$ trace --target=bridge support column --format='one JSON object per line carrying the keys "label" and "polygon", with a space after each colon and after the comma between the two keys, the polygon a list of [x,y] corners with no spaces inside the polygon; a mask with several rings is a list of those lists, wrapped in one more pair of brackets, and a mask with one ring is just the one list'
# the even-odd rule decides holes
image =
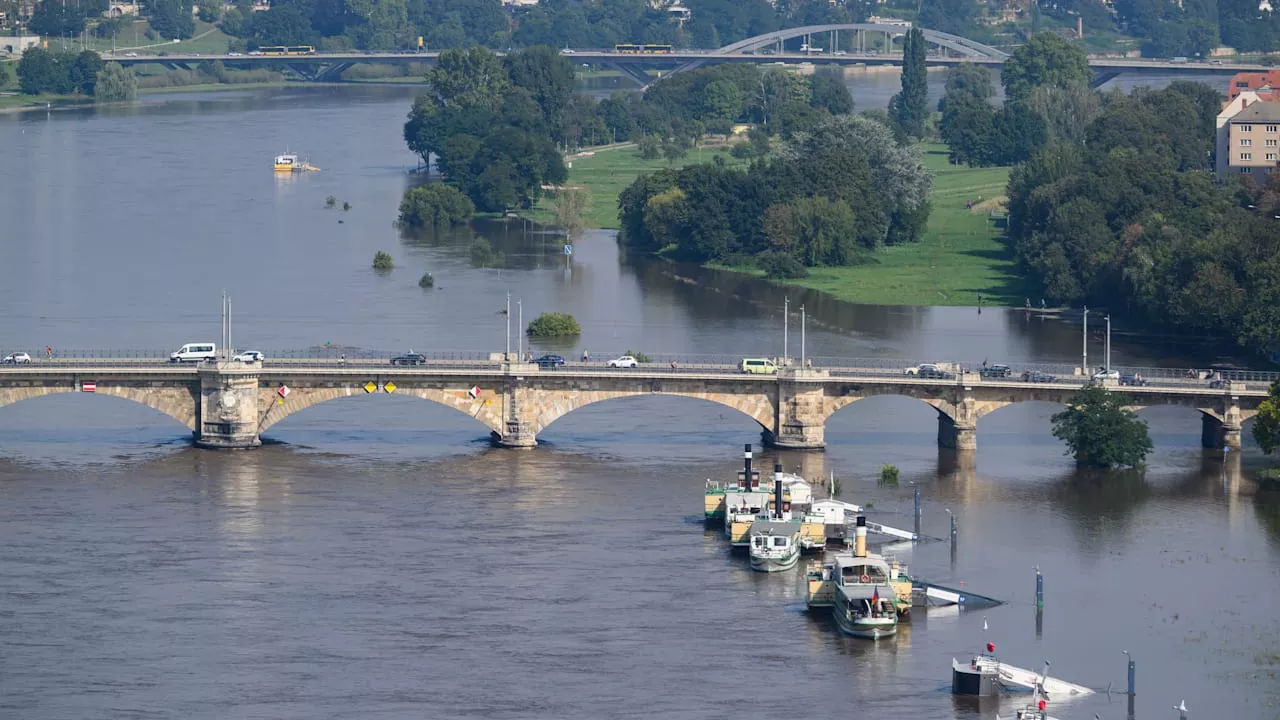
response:
{"label": "bridge support column", "polygon": [[[975,400],[967,394],[968,388],[962,384],[957,387],[954,418],[939,410],[938,425],[938,445],[943,448],[953,449],[959,451],[973,451],[977,449],[977,414]],[[962,377],[960,382],[966,381]]]}
{"label": "bridge support column", "polygon": [[1232,401],[1227,406],[1224,415],[1225,419],[1221,420],[1207,413],[1202,414],[1202,447],[1209,449],[1221,449],[1225,447],[1234,450],[1240,450],[1242,443],[1242,435],[1239,405]]}
{"label": "bridge support column", "polygon": [[821,382],[810,383],[805,380],[824,380],[830,375],[825,370],[787,369],[780,373],[778,384],[778,414],[775,430],[765,432],[765,443],[774,447],[792,449],[820,449],[825,447],[825,388]]}
{"label": "bridge support column", "polygon": [[531,390],[522,385],[523,377],[515,376],[509,378],[504,400],[505,406],[503,433],[494,432],[494,441],[498,446],[508,448],[533,448],[537,445],[534,413],[538,407],[530,396]]}
{"label": "bridge support column", "polygon": [[201,366],[198,372],[200,380],[200,399],[197,412],[195,443],[199,447],[215,449],[247,449],[260,446],[259,429],[261,416],[267,410],[259,408],[259,368],[250,364],[235,362],[220,362]]}

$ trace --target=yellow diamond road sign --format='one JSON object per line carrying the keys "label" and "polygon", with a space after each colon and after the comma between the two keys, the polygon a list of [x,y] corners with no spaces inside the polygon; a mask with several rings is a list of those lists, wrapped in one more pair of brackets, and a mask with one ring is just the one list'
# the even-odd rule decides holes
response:
{"label": "yellow diamond road sign", "polygon": [[390,393],[394,393],[396,389],[396,385],[392,382],[387,382],[384,386],[385,392]]}
{"label": "yellow diamond road sign", "polygon": [[377,390],[377,386],[374,382],[370,381],[363,386],[367,393],[373,393]]}

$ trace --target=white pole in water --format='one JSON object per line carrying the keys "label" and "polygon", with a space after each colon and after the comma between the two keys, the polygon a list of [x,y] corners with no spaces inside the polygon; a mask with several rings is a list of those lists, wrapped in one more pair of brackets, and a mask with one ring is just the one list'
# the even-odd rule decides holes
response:
{"label": "white pole in water", "polygon": [[522,317],[522,299],[517,301],[518,311],[518,321],[517,325],[518,341],[518,356],[522,359],[524,355],[523,348],[523,339],[524,333],[520,330],[523,326]]}
{"label": "white pole in water", "polygon": [[802,304],[801,310],[802,322],[801,346],[802,356],[801,368],[806,367],[806,321],[805,306]]}
{"label": "white pole in water", "polygon": [[1105,359],[1106,371],[1109,373],[1111,369],[1111,326],[1109,313],[1105,316],[1106,326]]}
{"label": "white pole in water", "polygon": [[784,296],[784,348],[782,364],[786,366],[788,357],[789,321],[789,298]]}
{"label": "white pole in water", "polygon": [[1082,371],[1086,379],[1090,378],[1089,368],[1087,358],[1087,320],[1089,311],[1086,305],[1083,310],[1082,353]]}

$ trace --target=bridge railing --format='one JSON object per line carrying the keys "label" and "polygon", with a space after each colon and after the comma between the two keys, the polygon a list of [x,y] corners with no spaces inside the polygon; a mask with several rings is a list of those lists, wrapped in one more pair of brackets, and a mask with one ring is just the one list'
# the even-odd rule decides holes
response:
{"label": "bridge railing", "polygon": [[[1140,376],[1146,384],[1189,388],[1227,381],[1251,389],[1261,389],[1280,379],[1280,371],[1219,368],[1186,369],[1112,365],[1112,370],[1123,376]],[[344,361],[351,364],[390,365],[393,359],[404,356],[409,350],[400,351],[333,346],[317,346],[308,348],[264,350],[268,365],[329,367]],[[168,363],[170,349],[53,349],[51,357],[41,350],[30,353],[33,364],[49,367],[68,366],[138,366]],[[820,355],[805,357],[804,364],[842,376],[906,377],[906,370],[918,363],[900,358],[870,357],[841,357]],[[744,354],[654,353],[641,368],[653,372],[735,372]],[[498,367],[501,353],[471,350],[413,350],[433,366]],[[1079,372],[1079,364],[1012,362],[1008,378],[989,378],[993,380],[1020,381],[1024,372],[1036,372],[1052,376],[1063,382],[1082,382],[1087,378]],[[566,362],[566,369],[603,370],[609,361],[624,354],[625,350],[591,351],[589,361],[583,363],[581,353],[540,348],[526,349],[526,359],[535,359],[545,354],[561,354]],[[949,371],[980,372],[983,361],[950,362],[936,359],[931,361]],[[781,366],[799,367],[803,361],[794,351],[788,361],[775,354],[762,353],[753,357],[766,357]],[[1087,373],[1090,377],[1098,369],[1092,366]]]}

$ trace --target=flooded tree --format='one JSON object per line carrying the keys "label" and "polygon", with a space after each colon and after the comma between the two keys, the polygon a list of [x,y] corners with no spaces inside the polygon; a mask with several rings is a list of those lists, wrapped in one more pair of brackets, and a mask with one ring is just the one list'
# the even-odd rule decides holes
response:
{"label": "flooded tree", "polygon": [[1104,469],[1139,466],[1152,448],[1147,423],[1126,407],[1129,401],[1125,396],[1110,392],[1102,386],[1091,384],[1072,396],[1068,401],[1066,409],[1052,416],[1053,435],[1068,444],[1067,454],[1073,455],[1079,466]]}

